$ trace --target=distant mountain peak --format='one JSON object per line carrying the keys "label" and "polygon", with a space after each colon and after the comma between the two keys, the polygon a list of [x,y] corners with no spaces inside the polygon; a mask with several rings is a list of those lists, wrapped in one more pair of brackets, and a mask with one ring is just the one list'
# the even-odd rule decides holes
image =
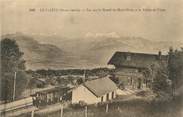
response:
{"label": "distant mountain peak", "polygon": [[84,36],[87,38],[98,38],[102,37],[109,38],[120,38],[120,35],[116,32],[102,33],[93,33],[89,32]]}

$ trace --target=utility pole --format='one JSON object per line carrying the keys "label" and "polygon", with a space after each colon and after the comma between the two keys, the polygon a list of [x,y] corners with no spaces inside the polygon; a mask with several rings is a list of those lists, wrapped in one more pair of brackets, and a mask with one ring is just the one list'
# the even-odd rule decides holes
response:
{"label": "utility pole", "polygon": [[15,99],[16,87],[16,77],[17,73],[15,71],[14,78],[13,91],[13,102]]}

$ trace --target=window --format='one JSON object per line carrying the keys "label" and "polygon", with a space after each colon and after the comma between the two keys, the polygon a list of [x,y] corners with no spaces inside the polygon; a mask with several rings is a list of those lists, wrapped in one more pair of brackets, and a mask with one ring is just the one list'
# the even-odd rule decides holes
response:
{"label": "window", "polygon": [[127,61],[131,61],[131,56],[129,55],[127,55],[126,59]]}
{"label": "window", "polygon": [[106,99],[108,102],[109,98],[109,92],[107,95],[107,99]]}
{"label": "window", "polygon": [[112,100],[114,97],[114,92],[112,92]]}
{"label": "window", "polygon": [[101,98],[101,102],[103,102],[103,95]]}

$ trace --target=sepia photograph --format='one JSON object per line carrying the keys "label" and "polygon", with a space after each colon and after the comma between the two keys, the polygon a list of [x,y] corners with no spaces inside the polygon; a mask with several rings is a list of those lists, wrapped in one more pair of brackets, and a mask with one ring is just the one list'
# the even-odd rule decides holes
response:
{"label": "sepia photograph", "polygon": [[151,1],[143,0],[0,0],[0,103],[0,116],[3,117],[183,117],[183,18],[183,0],[155,0]]}

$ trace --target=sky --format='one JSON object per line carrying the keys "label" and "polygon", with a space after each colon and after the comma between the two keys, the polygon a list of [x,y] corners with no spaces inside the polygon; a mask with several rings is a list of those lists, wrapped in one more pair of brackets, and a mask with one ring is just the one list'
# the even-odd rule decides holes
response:
{"label": "sky", "polygon": [[[1,4],[0,20],[1,24],[1,34],[9,34],[17,32],[21,32],[27,34],[31,34],[56,35],[65,37],[69,37],[76,38],[85,37],[89,35],[105,35],[114,34],[114,36],[119,36],[142,37],[150,40],[161,41],[179,41],[183,42],[183,32],[183,0],[155,0],[151,1],[147,0],[0,0]],[[92,10],[95,9],[118,9],[116,8],[125,9],[141,9],[145,8],[152,9],[164,9],[164,11],[157,11],[153,12],[147,11],[136,11],[132,12],[130,11],[112,12],[114,11],[108,12],[101,11],[99,12],[88,12],[84,11],[78,12],[65,12],[61,11],[53,12],[40,12],[40,8],[48,9],[52,8],[61,9],[75,9],[86,10],[87,8]],[[35,12],[30,12],[29,9],[35,9]]]}

